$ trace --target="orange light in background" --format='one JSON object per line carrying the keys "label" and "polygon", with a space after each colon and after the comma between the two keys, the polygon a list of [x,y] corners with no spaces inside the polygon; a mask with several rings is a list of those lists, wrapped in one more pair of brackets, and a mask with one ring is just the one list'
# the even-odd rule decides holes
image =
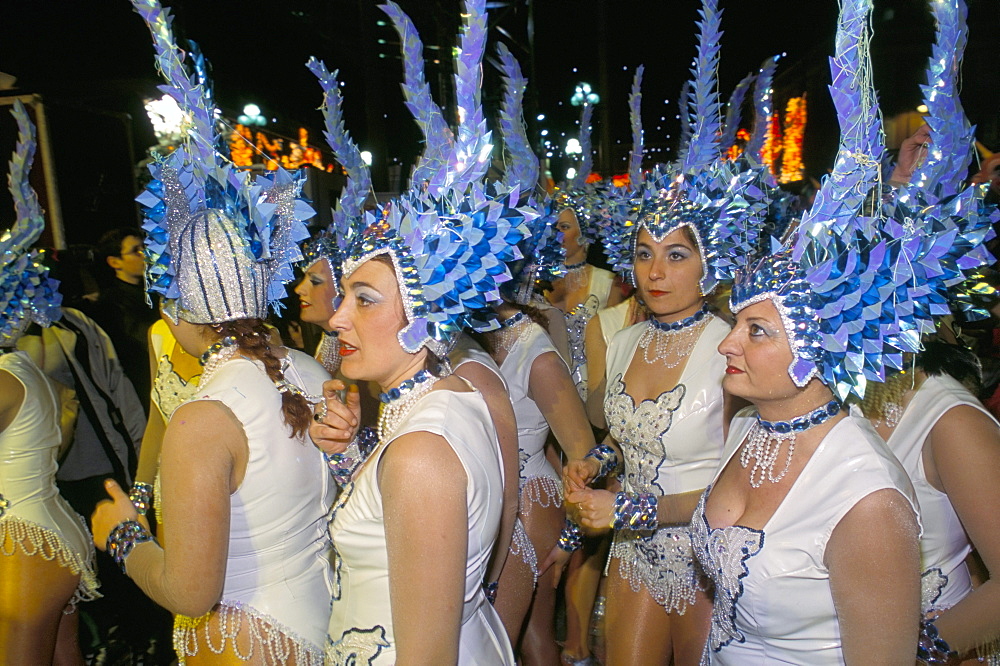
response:
{"label": "orange light in background", "polygon": [[801,97],[794,97],[789,99],[786,107],[784,124],[785,130],[781,168],[780,183],[789,183],[798,181],[803,179],[802,148],[807,116],[805,94]]}
{"label": "orange light in background", "polygon": [[729,147],[726,156],[727,160],[732,161],[736,160],[743,152],[747,143],[749,142],[750,136],[749,132],[745,129],[739,128],[736,134],[736,140],[733,145]]}
{"label": "orange light in background", "polygon": [[596,172],[592,172],[586,177],[585,183],[592,183],[599,182],[604,179]]}
{"label": "orange light in background", "polygon": [[298,128],[298,142],[267,134],[264,130],[251,131],[246,125],[236,124],[228,139],[230,158],[237,167],[250,168],[257,164],[270,171],[277,170],[280,166],[287,169],[297,169],[308,165],[331,173],[336,168],[343,169],[333,161],[326,162],[322,150],[309,144],[309,131],[303,127]]}
{"label": "orange light in background", "polygon": [[230,134],[228,142],[230,150],[230,158],[237,167],[248,168],[252,166],[254,152],[252,146],[252,136],[248,128],[241,124],[236,124],[234,129]]}
{"label": "orange light in background", "polygon": [[628,173],[623,174],[615,175],[612,176],[612,184],[617,187],[627,187],[630,183],[630,177]]}
{"label": "orange light in background", "polygon": [[780,160],[782,147],[782,131],[779,117],[777,113],[773,113],[770,117],[761,152],[761,159],[768,166],[771,173],[777,176],[778,172],[776,163]]}

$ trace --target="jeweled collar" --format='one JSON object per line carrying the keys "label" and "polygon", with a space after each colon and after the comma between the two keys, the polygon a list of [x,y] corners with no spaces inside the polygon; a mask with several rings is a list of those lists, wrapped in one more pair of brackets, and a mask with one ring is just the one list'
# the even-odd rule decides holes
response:
{"label": "jeweled collar", "polygon": [[409,393],[418,386],[426,382],[435,378],[430,371],[424,369],[415,374],[412,378],[405,380],[398,386],[380,394],[379,399],[382,403],[387,404],[397,400]]}
{"label": "jeweled collar", "polygon": [[565,264],[564,267],[566,271],[573,271],[580,270],[586,267],[587,264],[586,260],[573,264]]}
{"label": "jeweled collar", "polygon": [[519,312],[514,315],[506,319],[500,323],[500,328],[502,329],[511,327],[521,322],[526,316],[524,312]]}
{"label": "jeweled collar", "polygon": [[703,320],[711,313],[707,304],[703,304],[700,310],[688,317],[679,321],[670,323],[664,323],[659,321],[652,317],[648,320],[651,326],[659,330],[667,332],[679,331],[697,324]]}
{"label": "jeweled collar", "polygon": [[841,403],[834,398],[826,404],[805,415],[797,417],[787,421],[778,421],[774,422],[763,420],[757,414],[757,423],[768,432],[772,434],[786,434],[794,432],[803,432],[821,424],[841,412]]}

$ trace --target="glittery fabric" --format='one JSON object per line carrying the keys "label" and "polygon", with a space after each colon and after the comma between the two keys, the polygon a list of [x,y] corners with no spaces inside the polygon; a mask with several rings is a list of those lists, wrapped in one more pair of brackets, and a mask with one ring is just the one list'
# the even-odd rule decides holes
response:
{"label": "glittery fabric", "polygon": [[330,640],[325,653],[325,663],[331,666],[359,666],[373,664],[382,649],[391,646],[385,637],[385,628],[379,625],[366,629],[353,628],[343,633],[337,641]]}
{"label": "glittery fabric", "polygon": [[167,84],[160,89],[172,96],[189,117],[185,142],[167,157],[156,158],[149,168],[153,179],[137,199],[144,213],[147,291],[162,296],[164,312],[176,321],[183,312],[184,319],[193,323],[217,323],[243,318],[265,318],[269,306],[278,310],[285,295],[284,284],[293,279],[292,265],[303,258],[297,244],[309,236],[303,222],[315,213],[300,195],[305,172],[294,175],[282,169],[255,178],[247,171],[240,170],[215,149],[219,138],[210,86],[196,74],[193,78],[184,67],[187,56],[175,43],[170,13],[156,0],[133,0],[133,5],[149,27],[156,52],[156,62]]}
{"label": "glittery fabric", "polygon": [[569,311],[565,316],[570,355],[570,373],[581,399],[586,400],[587,392],[587,365],[585,343],[585,335],[586,327],[591,318],[598,313],[599,300],[596,295],[590,294],[584,302],[579,304]]}
{"label": "glittery fabric", "polygon": [[964,117],[956,100],[956,74],[965,38],[964,14],[955,3],[934,3],[939,36],[934,50],[943,61],[932,60],[927,73],[932,84],[924,88],[934,148],[911,184],[893,191],[882,189],[880,165],[885,146],[869,75],[868,24],[871,2],[859,0],[843,4],[837,35],[831,91],[841,124],[840,147],[833,172],[825,181],[813,205],[784,246],[774,241],[766,254],[738,272],[731,299],[733,313],[768,298],[775,302],[795,356],[788,373],[799,387],[818,376],[841,401],[852,395],[862,398],[868,381],[884,381],[887,372],[902,369],[902,353],[920,351],[920,337],[934,330],[935,318],[950,312],[949,303],[973,316],[980,313],[965,282],[993,259],[982,243],[993,237],[991,224],[1000,218],[1000,213],[983,203],[984,191],[974,186],[955,192],[965,173],[962,160],[956,165],[951,155],[965,155],[971,147]]}
{"label": "glittery fabric", "polygon": [[934,567],[926,570],[921,575],[921,608],[926,612],[936,608],[935,604],[948,583],[948,576],[938,567]]}
{"label": "glittery fabric", "polygon": [[36,148],[35,130],[22,103],[15,99],[12,112],[18,127],[18,137],[9,166],[8,186],[15,208],[16,219],[12,227],[0,236],[0,347],[13,347],[31,322],[46,326],[61,316],[61,296],[56,289],[58,283],[48,277],[48,270],[41,262],[39,254],[29,248],[39,237],[45,226],[44,216],[37,197],[28,180]]}
{"label": "glittery fabric", "polygon": [[764,532],[736,525],[717,529],[710,528],[704,514],[705,502],[710,490],[710,486],[701,496],[691,524],[691,539],[693,548],[702,566],[714,584],[714,601],[710,634],[701,663],[706,666],[710,661],[710,652],[717,652],[732,641],[745,642],[745,637],[736,626],[736,606],[744,590],[742,581],[749,573],[747,562],[750,558],[759,553],[764,544]]}

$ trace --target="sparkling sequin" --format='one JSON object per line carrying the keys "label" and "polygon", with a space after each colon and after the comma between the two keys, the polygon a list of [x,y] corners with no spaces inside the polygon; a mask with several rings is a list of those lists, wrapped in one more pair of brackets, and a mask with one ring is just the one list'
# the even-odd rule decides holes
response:
{"label": "sparkling sequin", "polygon": [[565,316],[571,360],[571,376],[577,389],[578,393],[584,401],[587,397],[587,364],[585,344],[585,334],[586,326],[599,309],[599,300],[596,295],[590,294],[585,301],[571,309]]}
{"label": "sparkling sequin", "polygon": [[371,665],[384,648],[390,647],[390,643],[386,639],[386,630],[380,624],[368,629],[353,628],[344,632],[337,640],[330,639],[325,655],[325,663],[334,666],[354,666]]}

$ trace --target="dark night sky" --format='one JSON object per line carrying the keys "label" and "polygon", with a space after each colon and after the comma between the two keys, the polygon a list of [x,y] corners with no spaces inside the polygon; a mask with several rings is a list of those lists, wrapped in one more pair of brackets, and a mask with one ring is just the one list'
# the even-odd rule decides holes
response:
{"label": "dark night sky", "polygon": [[[303,63],[314,54],[342,72],[348,128],[361,146],[375,152],[377,162],[394,157],[407,164],[418,149],[418,132],[401,102],[401,68],[391,30],[375,25],[382,16],[373,0],[173,0],[178,34],[197,41],[213,65],[217,99],[226,114],[234,117],[245,102],[254,101],[288,135],[299,124],[320,128],[320,89]],[[528,7],[525,0],[517,0],[491,12],[491,42],[505,32],[529,79],[529,103],[534,105],[530,130],[549,129],[552,136],[573,132],[578,111],[567,102],[579,80],[590,82],[603,99],[596,113],[595,146],[604,131],[609,137],[613,169],[618,167],[628,145],[627,91],[635,65],[646,64],[643,113],[647,145],[667,149],[677,137],[676,100],[694,52],[698,0],[533,0],[534,63],[519,46],[527,44]],[[141,108],[141,95],[151,95],[157,82],[148,32],[126,0],[74,0],[60,3],[24,0],[6,3],[0,14],[0,70],[18,76],[18,92],[38,92],[64,116],[56,124],[77,126],[79,138],[61,140],[56,157],[62,173],[77,155],[102,151],[128,154],[127,144],[108,142],[107,112],[132,114],[131,130],[133,162],[154,142]],[[837,11],[836,0],[724,0],[720,76],[723,100],[737,81],[769,55],[786,52],[775,81],[779,99],[809,90],[810,122],[806,145],[816,148],[810,171],[823,173],[837,134],[824,90],[829,78],[825,60],[831,49]],[[918,86],[933,32],[924,0],[877,0],[873,17],[875,74],[886,116],[915,106],[920,99]],[[994,37],[1000,34],[1000,0],[970,0],[970,44],[965,57],[963,102],[984,143],[999,149]],[[458,18],[456,0],[401,0],[400,4],[412,16],[426,44],[452,46]],[[488,71],[486,101],[491,104],[497,92],[495,73]],[[437,84],[437,70],[429,63],[429,78]],[[538,111],[548,116],[542,124],[532,120]],[[601,81],[601,60],[606,63],[606,81]]]}

